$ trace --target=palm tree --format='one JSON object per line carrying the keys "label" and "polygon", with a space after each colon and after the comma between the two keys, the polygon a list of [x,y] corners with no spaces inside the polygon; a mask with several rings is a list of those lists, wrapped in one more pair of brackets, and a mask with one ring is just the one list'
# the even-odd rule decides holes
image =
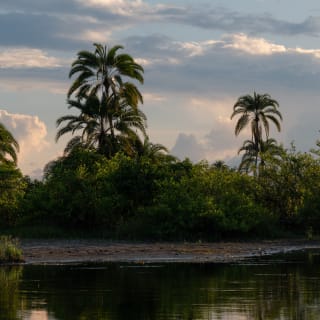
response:
{"label": "palm tree", "polygon": [[[56,136],[56,142],[63,135],[67,133],[75,134],[77,132],[82,133],[73,137],[68,143],[65,149],[65,155],[69,154],[73,149],[80,146],[91,149],[95,149],[100,153],[110,158],[117,152],[121,150],[126,154],[131,155],[136,141],[140,139],[139,132],[146,138],[145,124],[147,116],[139,109],[134,110],[124,102],[119,104],[117,110],[107,109],[107,113],[99,107],[101,102],[97,96],[89,96],[86,100],[82,101],[74,100],[69,100],[69,108],[76,108],[80,111],[80,115],[68,115],[60,117],[56,122],[58,127],[63,123],[67,122],[65,126],[59,129]],[[109,119],[111,117],[112,125],[112,133]]]}
{"label": "palm tree", "polygon": [[246,140],[241,148],[239,149],[238,154],[244,152],[241,162],[239,166],[239,171],[252,172],[256,175],[265,167],[267,159],[271,158],[276,161],[276,160],[280,159],[283,153],[283,147],[280,145],[278,145],[275,139],[270,138],[265,141],[260,141],[259,145],[259,149],[257,151],[255,143],[251,140]]}
{"label": "palm tree", "polygon": [[250,122],[251,128],[252,141],[257,151],[258,151],[260,142],[263,138],[263,130],[265,133],[266,141],[269,137],[269,121],[271,121],[276,127],[279,132],[281,128],[279,119],[282,120],[282,116],[278,109],[279,105],[277,101],[271,98],[270,94],[264,94],[260,95],[255,92],[253,96],[249,95],[241,96],[234,105],[232,114],[231,119],[236,116],[240,115],[235,128],[235,134],[238,135]]}
{"label": "palm tree", "polygon": [[[78,100],[85,99],[89,96],[98,96],[101,100],[101,104],[100,108],[105,112],[109,109],[117,110],[118,104],[119,96],[126,100],[127,104],[136,110],[139,103],[143,103],[143,99],[141,93],[133,83],[127,81],[123,82],[123,77],[139,81],[142,85],[144,81],[143,76],[144,69],[138,64],[134,60],[129,54],[117,54],[118,50],[124,48],[121,46],[115,46],[108,50],[107,47],[100,44],[94,44],[95,48],[94,53],[87,51],[80,51],[77,58],[72,64],[69,74],[70,79],[73,75],[77,75],[68,92],[68,99],[73,93]],[[112,136],[113,132],[112,119],[109,111],[109,124]]]}
{"label": "palm tree", "polygon": [[[139,64],[135,63],[134,59],[128,54],[117,54],[118,50],[124,48],[121,46],[115,46],[107,50],[107,47],[94,43],[95,49],[94,53],[87,51],[82,51],[78,52],[76,60],[72,63],[72,67],[69,73],[70,79],[73,75],[78,74],[78,76],[73,83],[68,92],[68,98],[75,93],[76,97],[81,98],[85,96],[95,95],[99,92],[107,97],[116,96],[119,89],[123,87],[124,84],[122,79],[123,75],[129,78],[138,80],[142,84],[144,80],[142,74],[144,70]],[[142,99],[140,94],[136,87],[133,86],[132,88],[135,97],[138,100]]]}
{"label": "palm tree", "polygon": [[[95,52],[83,51],[78,52],[77,59],[73,62],[69,75],[70,78],[76,75],[76,78],[72,84],[68,92],[68,99],[69,107],[76,107],[81,111],[79,116],[68,115],[60,118],[56,121],[58,126],[63,122],[68,121],[67,125],[59,130],[56,137],[57,141],[64,134],[68,132],[73,134],[77,131],[82,131],[81,136],[74,137],[68,144],[66,149],[79,144],[91,147],[95,147],[98,151],[110,157],[116,153],[120,146],[128,150],[132,141],[139,138],[139,134],[146,135],[146,117],[143,112],[138,109],[139,103],[143,103],[142,95],[134,83],[128,81],[130,78],[143,84],[143,69],[129,54],[118,54],[118,50],[123,49],[123,46],[114,46],[108,50],[107,47],[100,44],[94,44]],[[76,99],[70,99],[73,95]]]}
{"label": "palm tree", "polygon": [[12,135],[3,124],[0,123],[0,164],[5,163],[6,164],[11,162],[12,163],[16,165],[17,163],[17,152],[19,152],[19,145],[18,143]]}
{"label": "palm tree", "polygon": [[138,160],[139,159],[143,157],[150,159],[151,161],[155,163],[164,162],[173,162],[177,161],[177,158],[171,155],[170,155],[168,150],[164,145],[150,142],[149,138],[147,137],[146,136],[143,142],[140,140],[136,140],[135,147],[135,154]]}

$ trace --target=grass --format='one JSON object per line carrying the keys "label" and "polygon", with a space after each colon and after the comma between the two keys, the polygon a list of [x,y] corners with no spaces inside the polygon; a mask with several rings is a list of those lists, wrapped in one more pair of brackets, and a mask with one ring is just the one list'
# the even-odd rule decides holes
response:
{"label": "grass", "polygon": [[18,240],[9,236],[0,236],[0,263],[6,263],[19,262],[23,261],[22,256],[22,250],[20,249]]}

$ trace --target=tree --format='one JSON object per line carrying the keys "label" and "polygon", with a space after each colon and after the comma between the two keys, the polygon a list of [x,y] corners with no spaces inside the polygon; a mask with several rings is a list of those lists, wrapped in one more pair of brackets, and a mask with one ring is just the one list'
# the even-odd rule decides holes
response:
{"label": "tree", "polygon": [[282,146],[278,145],[275,139],[270,138],[265,141],[261,140],[259,144],[257,150],[255,143],[251,140],[246,140],[241,148],[239,149],[238,154],[244,151],[239,167],[239,171],[252,172],[256,175],[260,171],[265,167],[267,161],[271,159],[275,162],[280,159],[283,154],[284,150],[283,150]]}
{"label": "tree", "polygon": [[240,115],[235,128],[235,134],[237,135],[248,125],[249,121],[251,125],[252,140],[256,145],[262,140],[263,136],[263,128],[265,133],[267,140],[269,136],[269,121],[273,122],[278,130],[279,132],[281,129],[279,119],[282,120],[282,116],[278,109],[279,105],[277,101],[271,98],[269,94],[264,94],[260,95],[255,92],[253,96],[249,95],[242,96],[238,99],[233,108],[233,112],[231,116],[231,120],[235,116]]}
{"label": "tree", "polygon": [[90,96],[85,100],[81,101],[73,100],[69,100],[69,108],[75,108],[80,111],[80,115],[67,115],[59,118],[56,123],[58,127],[64,122],[67,122],[65,126],[59,129],[56,136],[56,141],[64,134],[69,133],[73,134],[80,131],[81,135],[74,136],[68,143],[65,149],[65,155],[67,155],[76,147],[84,147],[90,149],[95,149],[100,153],[110,158],[117,152],[121,150],[127,154],[132,155],[136,141],[140,141],[140,137],[137,132],[142,132],[143,136],[146,136],[145,125],[146,117],[144,113],[138,109],[134,110],[125,103],[120,104],[117,111],[107,110],[107,119],[109,112],[114,114],[111,115],[112,120],[113,134],[111,132],[111,127],[106,124],[106,114],[101,111],[99,99],[97,96]]}
{"label": "tree", "polygon": [[0,164],[12,162],[16,165],[17,163],[17,153],[19,150],[19,145],[18,143],[13,136],[7,129],[4,125],[0,123]]}
{"label": "tree", "polygon": [[[118,50],[124,48],[121,46],[115,46],[107,50],[107,47],[100,44],[94,44],[95,48],[95,52],[83,51],[78,52],[77,59],[73,62],[69,75],[70,79],[73,75],[77,75],[68,92],[68,99],[69,107],[77,107],[80,111],[80,116],[65,116],[58,119],[57,124],[58,126],[65,121],[69,121],[66,126],[58,131],[57,140],[64,134],[68,132],[74,133],[79,130],[82,130],[82,135],[76,137],[68,144],[67,148],[80,144],[87,146],[95,146],[99,152],[110,157],[118,151],[119,144],[130,146],[131,142],[139,138],[138,132],[145,135],[146,119],[145,115],[138,108],[138,104],[143,102],[142,96],[136,85],[126,79],[136,80],[142,84],[144,80],[143,77],[143,69],[129,54],[117,54]],[[70,99],[73,95],[76,99]]]}
{"label": "tree", "polygon": [[[258,166],[259,155],[263,150],[271,141],[268,142],[269,138],[269,121],[271,121],[276,127],[279,132],[281,130],[280,121],[278,120],[282,120],[282,116],[278,109],[279,105],[277,101],[271,98],[270,94],[264,94],[260,95],[255,92],[253,96],[249,95],[241,96],[234,105],[231,119],[236,116],[240,115],[235,128],[235,134],[238,135],[250,122],[251,130],[251,141],[249,140],[245,141],[243,146],[238,152],[245,151],[244,159],[246,163],[250,163],[254,160],[254,165],[256,169]],[[264,141],[263,132],[265,133],[265,139]]]}
{"label": "tree", "polygon": [[135,146],[135,153],[138,158],[140,158],[144,157],[150,160],[155,163],[166,162],[176,162],[177,158],[169,154],[167,148],[161,144],[154,143],[150,142],[149,138],[147,137],[146,137],[143,142],[141,140],[137,140]]}

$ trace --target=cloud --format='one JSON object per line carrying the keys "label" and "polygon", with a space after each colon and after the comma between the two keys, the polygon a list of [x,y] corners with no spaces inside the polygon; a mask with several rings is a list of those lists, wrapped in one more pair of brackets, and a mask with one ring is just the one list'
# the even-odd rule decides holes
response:
{"label": "cloud", "polygon": [[162,95],[155,93],[148,92],[144,92],[143,95],[144,103],[161,102],[162,102],[166,101],[166,97]]}
{"label": "cloud", "polygon": [[37,91],[46,92],[52,93],[58,95],[66,95],[68,88],[68,84],[63,82],[55,81],[49,81],[46,79],[35,79],[29,78],[27,82],[26,79],[11,79],[1,78],[0,85],[0,89],[6,92],[18,92],[16,93]]}
{"label": "cloud", "polygon": [[286,46],[274,44],[262,38],[258,38],[250,37],[245,34],[241,33],[239,34],[230,35],[223,38],[224,42],[223,48],[228,48],[233,48],[231,49],[242,51],[248,54],[255,55],[269,55],[277,53],[282,53],[287,51]]}
{"label": "cloud", "polygon": [[17,48],[15,49],[9,49],[0,51],[0,68],[52,68],[61,66],[58,58],[48,56],[47,53],[39,49],[21,48]]}
{"label": "cloud", "polygon": [[[113,40],[113,34],[115,30],[139,27],[143,22],[147,28],[155,23],[172,24],[176,26],[205,29],[215,31],[219,30],[226,33],[243,33],[262,36],[268,34],[293,36],[300,35],[315,37],[320,35],[320,17],[309,17],[299,22],[294,22],[278,19],[269,14],[247,14],[201,2],[195,5],[187,4],[180,5],[161,3],[152,4],[141,0],[71,0],[67,1],[57,0],[40,1],[36,0],[25,1],[19,0],[12,1],[4,0],[0,3],[2,8],[0,15],[0,38],[3,45],[12,46],[30,46],[36,48],[53,48],[63,50],[74,50],[86,44],[88,40],[108,42]],[[187,49],[195,55],[201,48],[196,43],[194,47],[190,41]]]}
{"label": "cloud", "polygon": [[297,47],[298,48],[292,49],[291,50],[294,54],[295,52],[299,54],[306,55],[311,55],[318,59],[320,59],[320,49],[305,49]]}
{"label": "cloud", "polygon": [[200,143],[194,135],[191,134],[187,135],[189,134],[180,133],[178,136],[174,146],[171,151],[171,153],[181,159],[189,158],[191,161],[196,162],[200,161],[204,159],[206,155],[204,146]]}
{"label": "cloud", "polygon": [[[164,96],[171,93],[198,96],[200,92],[206,95],[210,92],[216,92],[227,93],[235,98],[240,95],[255,91],[272,93],[280,88],[289,88],[293,90],[303,89],[314,91],[319,91],[318,84],[320,80],[320,69],[319,48],[309,49],[289,47],[261,37],[253,37],[246,34],[231,34],[203,41],[178,41],[162,35],[156,34],[143,37],[134,36],[126,39],[125,49],[140,60],[145,69],[145,84],[146,90],[151,92],[160,87],[163,93],[157,91]],[[144,66],[143,61],[148,61]]]}
{"label": "cloud", "polygon": [[214,127],[207,135],[198,137],[194,134],[179,133],[171,152],[172,154],[180,159],[188,158],[194,162],[198,162],[202,160],[206,160],[212,162],[219,160],[227,161],[237,156],[237,152],[239,148],[239,141],[226,130],[224,128],[222,123],[216,122]]}
{"label": "cloud", "polygon": [[243,32],[253,34],[279,34],[292,36],[301,34],[314,37],[319,35],[320,31],[320,17],[309,17],[301,22],[291,22],[278,19],[267,13],[263,14],[246,14],[242,13],[222,7],[216,7],[210,6],[206,7],[200,6],[192,7],[185,11],[176,12],[174,17],[176,21],[183,24],[192,25],[203,29],[220,30],[224,32]]}
{"label": "cloud", "polygon": [[125,16],[128,16],[136,14],[146,8],[149,12],[149,6],[142,1],[140,0],[129,0],[131,1],[125,0],[78,0],[76,1],[85,7],[92,7],[102,9],[109,10],[113,13]]}
{"label": "cloud", "polygon": [[211,99],[200,97],[194,97],[185,102],[183,109],[184,113],[181,115],[188,124],[188,128],[192,133],[179,132],[175,145],[172,149],[172,153],[180,158],[188,157],[193,161],[197,162],[201,160],[207,160],[211,162],[218,160],[226,160],[236,156],[243,137],[248,133],[246,129],[241,135],[240,139],[235,137],[234,132],[235,121],[230,119],[233,102],[229,96],[223,98],[212,96]]}
{"label": "cloud", "polygon": [[33,171],[40,166],[38,162],[42,156],[42,153],[49,147],[49,143],[46,139],[47,135],[47,130],[46,126],[37,116],[33,116],[24,114],[12,114],[5,110],[0,110],[0,122],[4,124],[7,128],[13,135],[18,142],[20,147],[20,151],[18,156],[19,164],[22,170],[25,174],[29,174]]}

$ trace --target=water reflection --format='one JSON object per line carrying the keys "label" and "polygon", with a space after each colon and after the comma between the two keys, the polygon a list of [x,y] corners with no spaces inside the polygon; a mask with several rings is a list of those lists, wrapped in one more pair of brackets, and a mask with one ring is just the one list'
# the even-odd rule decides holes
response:
{"label": "water reflection", "polygon": [[320,309],[319,302],[320,298],[319,251],[310,251],[297,255],[290,255],[285,260],[279,256],[257,261],[231,265],[215,264],[192,265],[188,264],[174,264],[150,266],[138,265],[111,264],[95,266],[33,266],[0,268],[0,320],[101,320],[148,319],[152,320],[171,319],[238,319],[319,319]]}

